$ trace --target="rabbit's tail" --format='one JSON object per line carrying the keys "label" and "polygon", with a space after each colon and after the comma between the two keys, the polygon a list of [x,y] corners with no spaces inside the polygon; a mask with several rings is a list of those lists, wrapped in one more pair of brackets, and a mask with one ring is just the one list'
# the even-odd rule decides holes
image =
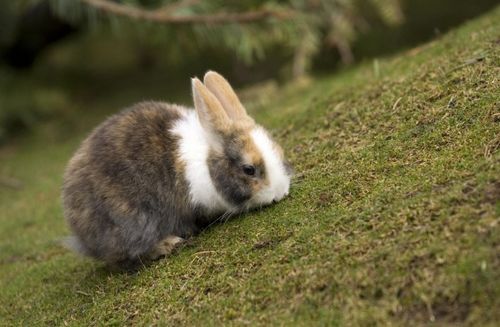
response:
{"label": "rabbit's tail", "polygon": [[70,236],[62,239],[61,242],[64,247],[77,253],[88,256],[89,255],[89,251],[87,249],[76,236]]}

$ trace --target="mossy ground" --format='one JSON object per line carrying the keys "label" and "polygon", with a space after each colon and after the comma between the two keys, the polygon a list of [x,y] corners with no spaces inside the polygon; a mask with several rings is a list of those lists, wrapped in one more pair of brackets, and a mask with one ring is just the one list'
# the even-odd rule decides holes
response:
{"label": "mossy ground", "polygon": [[[288,87],[273,96],[272,102],[250,106],[256,120],[273,131],[295,165],[296,174],[290,196],[277,205],[238,217],[205,231],[177,253],[134,274],[113,273],[94,261],[75,256],[60,247],[57,240],[68,233],[61,211],[59,197],[62,170],[80,140],[104,114],[95,109],[59,135],[41,127],[34,135],[1,150],[0,174],[17,178],[25,184],[20,190],[0,187],[0,324],[33,325],[151,325],[287,324],[362,325],[423,325],[433,322],[443,324],[495,325],[500,318],[500,153],[500,81],[500,9],[419,48],[330,77]],[[75,106],[101,108],[126,101],[130,94],[119,88]]]}

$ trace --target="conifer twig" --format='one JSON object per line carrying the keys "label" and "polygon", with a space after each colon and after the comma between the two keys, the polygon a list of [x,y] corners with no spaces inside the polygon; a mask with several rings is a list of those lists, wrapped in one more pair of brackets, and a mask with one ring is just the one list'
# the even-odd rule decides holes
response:
{"label": "conifer twig", "polygon": [[151,10],[143,9],[105,0],[79,0],[84,4],[90,6],[104,14],[109,14],[126,17],[136,20],[143,20],[166,24],[191,24],[195,23],[214,24],[238,23],[240,24],[251,23],[271,18],[283,20],[292,18],[295,12],[289,11],[276,11],[264,9],[235,13],[222,13],[187,15],[172,15],[170,10],[165,10],[165,8],[161,8],[157,10]]}

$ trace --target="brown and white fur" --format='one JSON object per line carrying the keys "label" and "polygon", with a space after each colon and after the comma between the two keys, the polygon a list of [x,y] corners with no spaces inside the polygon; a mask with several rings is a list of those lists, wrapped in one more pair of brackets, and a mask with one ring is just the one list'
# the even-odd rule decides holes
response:
{"label": "brown and white fur", "polygon": [[130,267],[145,259],[153,259],[167,254],[184,239],[199,232],[200,228],[228,215],[267,205],[280,200],[288,194],[290,182],[290,172],[282,150],[270,137],[268,133],[249,116],[228,82],[216,72],[206,72],[203,83],[197,78],[192,79],[192,88],[195,110],[175,105],[157,102],[143,102],[110,117],[94,130],[82,144],[69,163],[65,173],[62,196],[65,216],[74,235],[68,242],[70,246],[80,252],[114,265]]}

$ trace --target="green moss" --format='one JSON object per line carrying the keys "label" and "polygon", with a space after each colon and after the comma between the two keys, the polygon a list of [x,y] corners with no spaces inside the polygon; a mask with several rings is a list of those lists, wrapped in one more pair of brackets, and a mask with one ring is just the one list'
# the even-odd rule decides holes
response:
{"label": "green moss", "polygon": [[[112,273],[93,261],[78,257],[58,247],[57,240],[67,233],[59,204],[59,188],[63,167],[84,134],[103,114],[84,118],[79,137],[54,136],[50,144],[34,136],[15,147],[1,151],[0,174],[17,177],[25,184],[21,190],[0,189],[0,322],[4,324],[142,325],[159,324],[201,325],[286,324],[308,325],[310,321],[330,325],[420,325],[434,321],[443,324],[494,325],[499,318],[500,294],[499,225],[500,191],[498,86],[499,60],[498,36],[500,13],[499,8],[483,18],[468,24],[429,44],[377,63],[378,69],[371,63],[335,76],[285,88],[269,103],[252,108],[257,120],[272,130],[288,152],[297,172],[290,197],[274,206],[242,216],[207,230],[176,254],[133,275]],[[103,107],[109,99],[95,98],[95,105]]]}

